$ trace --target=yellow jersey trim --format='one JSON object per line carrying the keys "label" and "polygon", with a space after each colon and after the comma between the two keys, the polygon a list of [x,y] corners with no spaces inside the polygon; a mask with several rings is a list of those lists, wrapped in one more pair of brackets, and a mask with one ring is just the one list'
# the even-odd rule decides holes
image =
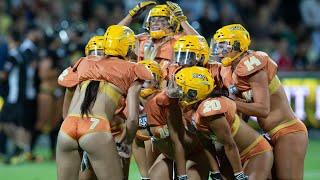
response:
{"label": "yellow jersey trim", "polygon": [[231,127],[232,135],[233,138],[237,133],[240,126],[240,118],[236,113],[235,118],[235,119]]}
{"label": "yellow jersey trim", "polygon": [[277,75],[271,80],[271,81],[268,87],[269,89],[270,95],[274,94],[279,88],[281,85],[281,83]]}
{"label": "yellow jersey trim", "polygon": [[244,156],[245,155],[255,146],[261,141],[262,138],[263,140],[263,136],[261,135],[257,138],[255,138],[257,139],[253,142],[240,153],[240,156]]}
{"label": "yellow jersey trim", "polygon": [[295,124],[296,122],[297,124],[297,120],[295,119],[288,121],[277,126],[268,132],[269,136],[271,136],[271,137],[277,132],[282,129],[290,126]]}

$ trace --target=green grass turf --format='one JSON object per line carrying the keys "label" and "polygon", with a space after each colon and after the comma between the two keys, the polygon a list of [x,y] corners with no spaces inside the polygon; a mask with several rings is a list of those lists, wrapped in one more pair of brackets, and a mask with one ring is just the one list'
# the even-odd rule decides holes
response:
{"label": "green grass turf", "polygon": [[[47,161],[43,163],[28,163],[24,164],[7,166],[7,165],[0,164],[0,180],[56,180],[56,174],[55,163],[52,161]],[[320,180],[320,165],[319,167],[320,159],[320,139],[315,140],[310,141],[307,155],[305,163],[305,180]],[[130,169],[130,180],[138,180],[140,177],[137,167],[133,160]],[[45,155],[48,156],[48,154],[46,151]]]}

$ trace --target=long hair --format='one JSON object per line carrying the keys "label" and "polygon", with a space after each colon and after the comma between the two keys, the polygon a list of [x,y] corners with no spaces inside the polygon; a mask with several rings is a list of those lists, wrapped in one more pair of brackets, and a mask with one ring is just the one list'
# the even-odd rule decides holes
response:
{"label": "long hair", "polygon": [[85,96],[83,101],[81,105],[81,115],[83,118],[83,115],[87,115],[87,116],[91,113],[91,109],[96,100],[97,94],[99,89],[99,85],[100,81],[97,81],[91,80],[86,89]]}

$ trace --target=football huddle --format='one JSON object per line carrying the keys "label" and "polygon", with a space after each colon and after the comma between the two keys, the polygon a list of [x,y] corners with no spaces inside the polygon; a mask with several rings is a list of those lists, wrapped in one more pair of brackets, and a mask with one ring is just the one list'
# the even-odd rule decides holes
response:
{"label": "football huddle", "polygon": [[[130,159],[134,158],[140,172],[141,180],[168,180],[172,179],[183,180],[217,180],[228,179],[232,180],[303,179],[305,158],[308,144],[308,132],[303,122],[297,118],[289,104],[285,91],[277,75],[278,65],[268,54],[262,51],[250,49],[251,40],[249,31],[242,24],[229,24],[213,30],[210,43],[191,26],[181,7],[176,3],[168,1],[162,4],[151,1],[144,1],[137,4],[118,24],[109,26],[103,36],[92,36],[85,48],[85,56],[76,61],[61,73],[57,81],[59,85],[65,88],[62,112],[64,119],[58,134],[56,151],[57,175],[59,180],[93,179],[106,180],[119,180],[128,179]],[[136,34],[129,27],[133,20],[145,12],[146,16],[142,25],[146,32],[141,34]],[[258,131],[247,123],[250,116],[255,116],[262,131]]]}

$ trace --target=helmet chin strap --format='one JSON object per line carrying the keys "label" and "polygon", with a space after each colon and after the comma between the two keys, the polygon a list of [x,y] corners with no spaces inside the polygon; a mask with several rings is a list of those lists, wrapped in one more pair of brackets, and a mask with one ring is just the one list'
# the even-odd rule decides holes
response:
{"label": "helmet chin strap", "polygon": [[[158,40],[162,39],[164,37],[170,36],[174,34],[175,33],[171,32],[167,33],[166,30],[169,30],[170,27],[166,27],[166,28],[155,31],[150,31],[150,34],[152,38]],[[153,37],[151,34],[153,33],[156,34],[154,35],[159,37]]]}
{"label": "helmet chin strap", "polygon": [[234,58],[228,57],[226,57],[221,60],[222,65],[225,66],[230,66],[233,61],[238,58],[243,54],[244,54],[244,52],[240,52],[240,53],[233,57]]}

